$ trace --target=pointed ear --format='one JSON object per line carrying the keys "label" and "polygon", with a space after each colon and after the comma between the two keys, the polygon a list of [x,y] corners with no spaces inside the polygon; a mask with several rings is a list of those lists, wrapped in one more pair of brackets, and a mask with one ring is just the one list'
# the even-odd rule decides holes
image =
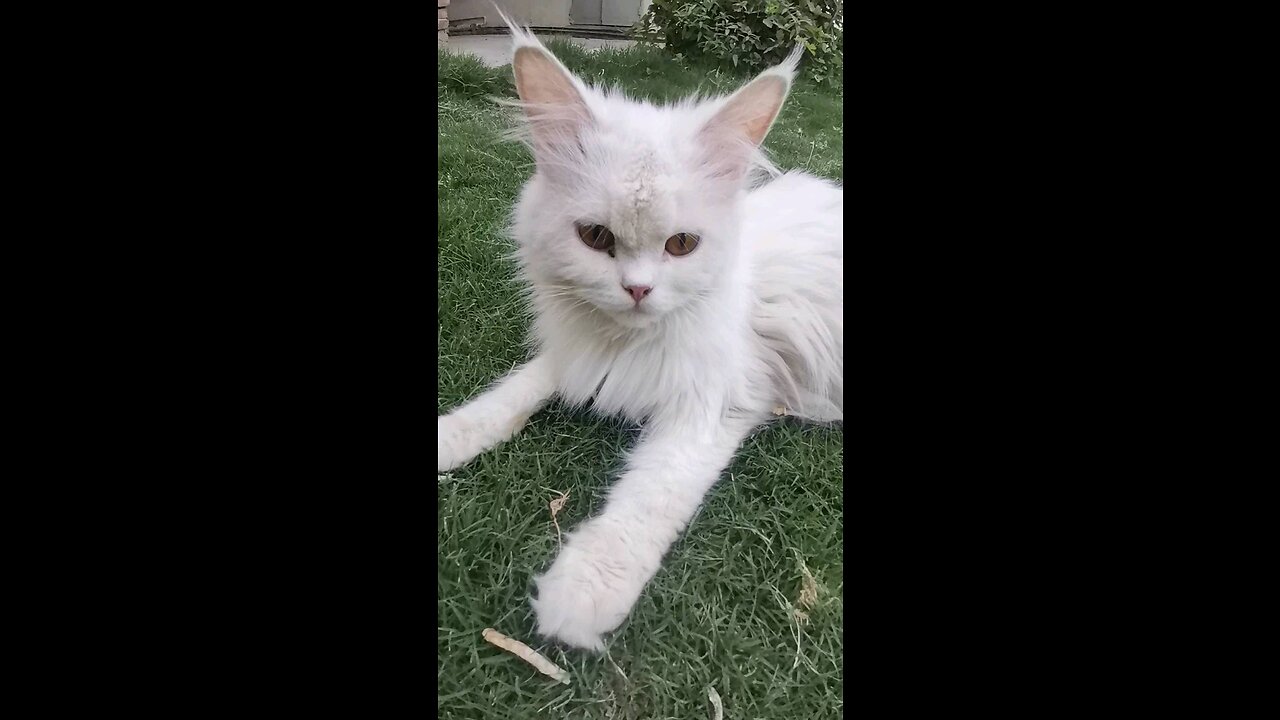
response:
{"label": "pointed ear", "polygon": [[782,64],[768,69],[728,98],[702,128],[700,136],[711,157],[715,159],[716,174],[738,177],[744,176],[759,145],[763,142],[776,118],[789,91],[799,57],[799,47]]}
{"label": "pointed ear", "polygon": [[781,108],[790,86],[789,80],[777,74],[763,74],[733,94],[726,103],[708,122],[703,132],[712,135],[732,135],[758,146],[763,141]]}
{"label": "pointed ear", "polygon": [[527,118],[536,156],[543,162],[568,150],[581,147],[578,143],[580,133],[591,120],[591,114],[586,105],[580,84],[559,61],[540,45],[519,45],[515,50],[513,66],[517,91]]}
{"label": "pointed ear", "polygon": [[582,102],[582,98],[573,77],[563,65],[545,49],[539,46],[523,45],[515,48],[513,66],[518,94],[524,102],[534,104],[565,105]]}

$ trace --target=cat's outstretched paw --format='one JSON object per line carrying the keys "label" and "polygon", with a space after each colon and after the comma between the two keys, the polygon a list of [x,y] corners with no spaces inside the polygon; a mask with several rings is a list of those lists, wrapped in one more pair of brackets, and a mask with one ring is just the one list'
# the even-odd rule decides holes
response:
{"label": "cat's outstretched paw", "polygon": [[444,472],[462,466],[484,451],[503,441],[511,438],[521,430],[529,419],[529,413],[513,414],[505,410],[499,412],[470,409],[438,417],[438,472]]}
{"label": "cat's outstretched paw", "polygon": [[470,423],[454,415],[438,416],[438,472],[446,472],[457,468],[465,464],[477,453],[475,449],[474,430]]}
{"label": "cat's outstretched paw", "polygon": [[450,420],[441,415],[438,419],[438,472],[443,472],[451,470],[460,465],[453,448],[453,438],[456,432]]}
{"label": "cat's outstretched paw", "polygon": [[657,565],[639,562],[638,547],[627,547],[626,534],[598,520],[591,520],[573,533],[549,570],[535,580],[539,597],[530,599],[537,618],[537,632],[543,636],[560,640],[569,645],[598,652],[604,648],[602,635],[617,628],[625,620]]}

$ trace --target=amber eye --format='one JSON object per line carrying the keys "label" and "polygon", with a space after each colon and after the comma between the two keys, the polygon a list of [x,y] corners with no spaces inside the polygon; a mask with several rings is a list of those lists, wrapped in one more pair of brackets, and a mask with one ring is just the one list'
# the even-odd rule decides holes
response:
{"label": "amber eye", "polygon": [[603,225],[592,225],[576,224],[578,235],[587,246],[599,251],[608,251],[613,248],[615,240],[611,231]]}
{"label": "amber eye", "polygon": [[681,256],[686,255],[694,250],[697,246],[700,240],[699,236],[689,233],[682,232],[674,235],[667,239],[665,248],[668,253],[674,256]]}

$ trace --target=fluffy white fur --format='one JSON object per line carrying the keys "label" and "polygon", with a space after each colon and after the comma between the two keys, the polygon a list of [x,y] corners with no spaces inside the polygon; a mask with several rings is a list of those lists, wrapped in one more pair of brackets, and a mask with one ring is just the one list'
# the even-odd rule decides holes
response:
{"label": "fluffy white fur", "polygon": [[[514,28],[516,80],[537,165],[515,208],[513,229],[522,276],[531,291],[533,359],[479,397],[438,419],[438,469],[451,470],[510,437],[552,396],[641,422],[644,430],[603,510],[569,534],[557,559],[536,582],[538,632],[577,647],[600,650],[603,634],[620,626],[670,547],[746,436],[771,418],[775,406],[816,421],[843,421],[843,316],[842,187],[796,171],[778,176],[758,150],[790,87],[799,54],[766,71],[732,96],[658,107],[587,86],[568,72],[532,35]],[[575,232],[575,222],[605,224],[616,236],[615,256],[586,247]],[[678,232],[695,233],[702,241],[691,254],[675,257],[664,252],[665,239]],[[639,304],[623,286],[640,284],[653,289]]]}

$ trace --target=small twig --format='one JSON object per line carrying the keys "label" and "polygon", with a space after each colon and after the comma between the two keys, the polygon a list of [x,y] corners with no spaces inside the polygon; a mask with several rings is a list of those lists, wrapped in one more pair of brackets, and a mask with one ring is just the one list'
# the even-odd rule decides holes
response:
{"label": "small twig", "polygon": [[801,652],[801,622],[797,616],[795,619],[794,632],[796,643],[796,652],[793,664],[793,671],[800,664]]}
{"label": "small twig", "polygon": [[491,628],[485,628],[481,635],[487,642],[519,657],[535,667],[540,672],[553,678],[566,685],[570,684],[569,673],[527,645],[511,638]]}
{"label": "small twig", "polygon": [[549,507],[553,523],[557,532],[557,537],[558,545],[562,546],[561,531],[557,518],[557,515],[562,509],[569,496],[569,492],[567,491],[549,502]]}
{"label": "small twig", "polygon": [[626,675],[612,658],[608,648],[606,648],[606,658],[618,674],[620,675],[624,682],[629,684],[629,680]]}

